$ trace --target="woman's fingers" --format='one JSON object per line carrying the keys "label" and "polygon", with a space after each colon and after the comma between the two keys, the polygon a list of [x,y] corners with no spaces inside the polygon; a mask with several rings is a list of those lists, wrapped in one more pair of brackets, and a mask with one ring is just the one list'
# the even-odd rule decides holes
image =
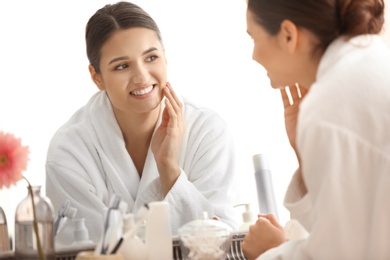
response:
{"label": "woman's fingers", "polygon": [[[294,85],[286,87],[280,90],[283,102],[284,108],[288,108],[287,107],[292,105],[297,101],[301,99],[307,94],[308,90],[305,88],[297,84],[294,84]],[[290,96],[287,92],[287,87],[290,94]]]}
{"label": "woman's fingers", "polygon": [[167,85],[165,89],[165,95],[169,100],[171,102],[172,106],[177,113],[182,111],[181,110],[182,105],[178,97],[175,92],[172,88],[170,84],[171,83],[167,83]]}
{"label": "woman's fingers", "polygon": [[289,88],[292,100],[292,103],[297,100],[300,99],[300,95],[299,86],[298,84],[294,84],[296,85],[289,86]]}
{"label": "woman's fingers", "polygon": [[302,99],[308,92],[308,89],[299,85],[298,86],[301,96]]}
{"label": "woman's fingers", "polygon": [[284,107],[285,108],[286,108],[291,105],[290,102],[288,94],[286,89],[287,87],[280,89],[281,94]]}
{"label": "woman's fingers", "polygon": [[165,90],[166,95],[165,104],[166,107],[164,108],[168,111],[169,117],[167,123],[172,127],[176,127],[178,124],[178,114],[176,109],[177,105],[176,106],[174,99],[172,102],[172,95],[171,95],[169,90],[167,86]]}
{"label": "woman's fingers", "polygon": [[265,214],[267,215],[261,214],[259,214],[259,217],[262,217],[267,219],[275,226],[279,228],[283,228],[282,227],[278,221],[276,217],[273,213],[269,213],[271,214]]}
{"label": "woman's fingers", "polygon": [[182,104],[174,91],[169,83],[167,83],[167,85],[165,89],[164,88],[164,93],[167,99],[165,100],[168,111],[169,114],[174,123],[180,124],[182,119]]}

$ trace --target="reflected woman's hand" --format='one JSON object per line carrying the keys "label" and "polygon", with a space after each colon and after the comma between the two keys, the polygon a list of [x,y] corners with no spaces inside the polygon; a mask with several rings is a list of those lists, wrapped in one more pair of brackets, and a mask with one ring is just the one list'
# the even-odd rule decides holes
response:
{"label": "reflected woman's hand", "polygon": [[166,98],[165,102],[165,106],[162,117],[162,121],[153,138],[151,146],[157,165],[159,171],[164,197],[174,184],[180,173],[180,169],[177,160],[184,133],[185,127],[183,111],[183,106],[178,97],[173,90],[168,82],[163,92]]}
{"label": "reflected woman's hand", "polygon": [[289,141],[297,156],[299,161],[299,156],[296,147],[296,136],[297,120],[299,111],[299,107],[300,103],[308,92],[309,91],[305,88],[297,84],[288,87],[291,95],[291,100],[289,99],[286,88],[281,89],[281,94],[284,106],[285,126]]}

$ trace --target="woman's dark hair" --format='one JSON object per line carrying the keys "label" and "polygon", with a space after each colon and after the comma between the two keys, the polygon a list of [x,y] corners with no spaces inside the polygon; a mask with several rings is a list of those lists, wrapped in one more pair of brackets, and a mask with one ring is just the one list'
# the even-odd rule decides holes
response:
{"label": "woman's dark hair", "polygon": [[160,31],[156,23],[147,12],[135,4],[128,2],[120,2],[113,4],[107,4],[96,12],[89,20],[86,26],[86,32],[85,36],[86,40],[86,48],[87,56],[91,65],[95,68],[96,72],[100,74],[100,68],[99,64],[100,60],[100,52],[103,45],[106,41],[115,31],[125,29],[136,27],[140,27],[149,29],[155,31],[159,40],[162,44],[162,39]]}
{"label": "woman's dark hair", "polygon": [[271,35],[275,35],[279,31],[282,20],[290,20],[298,26],[309,30],[319,38],[319,47],[324,49],[337,37],[343,35],[348,37],[352,37],[363,34],[376,34],[381,31],[384,21],[384,0],[248,0],[248,9],[254,16],[257,22],[267,30]]}

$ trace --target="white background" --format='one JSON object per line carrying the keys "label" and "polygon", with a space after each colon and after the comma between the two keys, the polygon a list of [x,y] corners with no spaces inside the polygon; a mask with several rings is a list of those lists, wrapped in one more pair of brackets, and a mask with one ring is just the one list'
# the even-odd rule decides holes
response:
{"label": "white background", "polygon": [[[290,217],[282,203],[286,187],[297,164],[294,154],[288,143],[284,128],[282,103],[278,91],[272,89],[263,68],[252,60],[252,43],[246,32],[245,10],[246,0],[199,0],[195,1],[175,0],[139,0],[133,2],[140,5],[155,19],[161,30],[168,58],[169,80],[176,91],[219,112],[229,125],[236,140],[240,163],[238,174],[238,184],[241,188],[241,196],[237,198],[237,203],[251,203],[253,210],[257,212],[257,199],[252,162],[252,155],[259,153],[267,153],[271,167],[280,220],[283,225]],[[80,107],[86,103],[89,98],[97,89],[89,77],[88,62],[85,51],[84,29],[88,19],[95,11],[111,1],[100,0],[66,1],[44,0],[3,1],[0,10],[0,27],[1,31],[0,50],[0,131],[10,132],[21,138],[23,144],[30,147],[30,161],[24,174],[32,184],[45,186],[45,161],[48,144],[54,132]],[[18,202],[27,195],[26,183],[22,179],[17,185],[0,191],[0,206],[4,208],[9,222],[9,232],[13,234],[14,213]],[[244,208],[240,206],[237,210],[238,217]],[[386,42],[390,42],[390,35],[385,33]]]}

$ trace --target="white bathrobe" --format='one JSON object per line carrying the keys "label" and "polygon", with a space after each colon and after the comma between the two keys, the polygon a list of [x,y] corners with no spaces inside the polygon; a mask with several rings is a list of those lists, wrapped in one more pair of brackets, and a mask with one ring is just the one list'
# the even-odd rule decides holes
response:
{"label": "white bathrobe", "polygon": [[309,231],[309,236],[305,239],[287,242],[261,255],[259,259],[280,259],[369,260],[390,259],[390,105],[390,52],[379,36],[358,36],[347,42],[339,38],[329,46],[320,63],[316,81],[310,88],[309,92],[301,103],[297,129],[297,148],[301,157],[301,169],[308,192],[304,194],[301,188],[302,180],[299,174],[295,173],[286,194],[284,203],[291,213]]}
{"label": "white bathrobe", "polygon": [[[103,227],[103,213],[114,193],[120,195],[124,201],[128,203],[129,211],[134,213],[145,203],[164,200],[168,202],[170,207],[170,217],[173,235],[184,224],[200,217],[204,211],[208,212],[210,217],[215,216],[235,229],[237,225],[234,217],[233,202],[237,191],[234,180],[235,170],[235,153],[233,140],[229,133],[226,123],[218,114],[206,108],[197,106],[183,98],[186,128],[180,152],[179,164],[181,172],[179,177],[165,198],[163,197],[156,163],[150,147],[148,153],[141,179],[126,149],[123,137],[112,110],[111,104],[105,91],[100,91],[94,95],[86,105],[78,111],[56,132],[51,141],[48,151],[46,169],[46,187],[47,195],[51,200],[56,211],[65,200],[69,198],[71,206],[77,208],[77,218],[83,217],[92,239],[96,243],[101,235]],[[62,236],[62,243],[69,243],[73,238],[73,234],[64,230]],[[161,113],[157,126],[161,120]]]}

